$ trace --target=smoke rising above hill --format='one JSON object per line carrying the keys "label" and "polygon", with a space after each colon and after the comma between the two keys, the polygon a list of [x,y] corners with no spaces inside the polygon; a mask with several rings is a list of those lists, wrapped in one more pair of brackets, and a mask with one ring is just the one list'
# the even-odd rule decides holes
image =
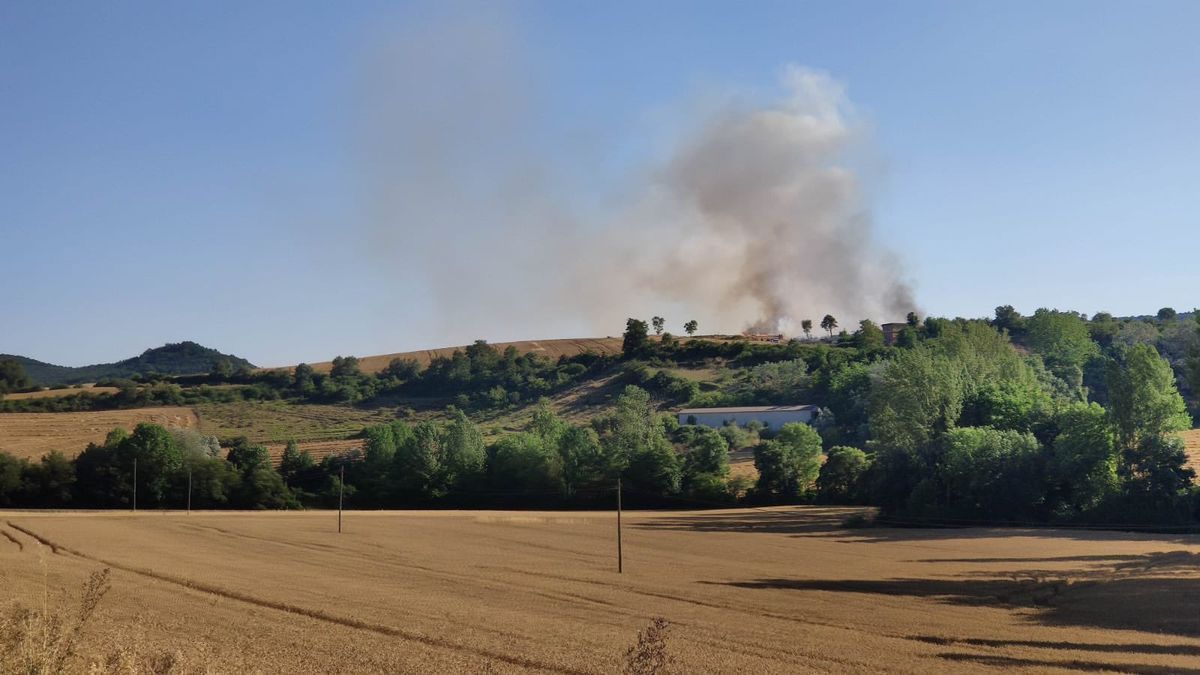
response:
{"label": "smoke rising above hill", "polygon": [[732,95],[666,132],[670,138],[642,143],[663,150],[637,161],[613,161],[600,134],[584,132],[562,117],[548,87],[539,87],[541,71],[503,16],[443,17],[388,39],[373,53],[363,86],[366,115],[359,144],[365,166],[367,251],[397,290],[396,305],[413,307],[413,287],[427,288],[429,304],[419,313],[436,318],[429,337],[457,341],[578,334],[614,334],[627,316],[667,315],[671,331],[692,317],[707,331],[800,332],[800,320],[832,313],[846,326],[861,318],[897,320],[917,307],[897,258],[874,240],[870,215],[852,159],[864,136],[840,84],[825,73],[797,66],[785,67],[773,97],[748,102]]}

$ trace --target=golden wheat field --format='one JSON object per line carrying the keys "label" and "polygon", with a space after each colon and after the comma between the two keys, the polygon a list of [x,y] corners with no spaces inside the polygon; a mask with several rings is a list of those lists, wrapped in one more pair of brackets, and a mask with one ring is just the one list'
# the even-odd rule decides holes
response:
{"label": "golden wheat field", "polygon": [[126,410],[40,413],[0,413],[0,451],[19,457],[38,458],[50,451],[59,450],[69,457],[77,455],[91,442],[103,442],[108,432],[119,426],[131,431],[139,423],[150,422],[172,427],[195,428],[200,424],[195,412],[189,407],[155,407]]}
{"label": "golden wheat field", "polygon": [[612,512],[346,512],[344,534],[336,534],[336,513],[0,513],[0,584],[4,602],[39,603],[47,587],[50,606],[70,607],[88,573],[111,567],[113,585],[85,630],[76,671],[92,656],[113,649],[145,656],[170,652],[178,663],[225,672],[502,672],[619,673],[626,650],[653,617],[666,618],[671,672],[958,672],[1033,671],[1200,672],[1200,537],[1061,530],[842,528],[850,508],[786,507],[774,509],[624,513],[625,572],[617,574]]}

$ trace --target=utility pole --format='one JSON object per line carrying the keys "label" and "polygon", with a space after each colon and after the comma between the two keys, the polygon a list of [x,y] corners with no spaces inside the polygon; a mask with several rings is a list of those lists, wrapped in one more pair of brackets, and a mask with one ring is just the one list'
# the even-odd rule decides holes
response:
{"label": "utility pole", "polygon": [[338,533],[342,533],[342,515],[343,505],[344,483],[344,464],[343,464],[340,471],[339,490],[338,515]]}
{"label": "utility pole", "polygon": [[133,464],[133,490],[132,509],[135,514],[137,510],[137,459],[135,456]]}
{"label": "utility pole", "polygon": [[621,496],[621,480],[618,475],[617,482],[617,542],[618,564],[618,573],[623,574],[623,558],[622,543],[621,520],[622,509]]}
{"label": "utility pole", "polygon": [[188,481],[187,504],[187,514],[190,515],[191,510],[192,488],[192,469],[189,465],[188,474]]}

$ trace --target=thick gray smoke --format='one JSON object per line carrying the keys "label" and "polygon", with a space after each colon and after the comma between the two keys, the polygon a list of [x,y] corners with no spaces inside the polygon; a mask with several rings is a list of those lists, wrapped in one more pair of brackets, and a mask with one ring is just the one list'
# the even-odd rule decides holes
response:
{"label": "thick gray smoke", "polygon": [[395,305],[432,318],[428,340],[460,342],[483,336],[492,340],[616,333],[627,316],[667,315],[670,331],[694,317],[706,332],[752,330],[798,333],[800,320],[832,313],[847,327],[860,318],[895,320],[916,307],[895,258],[873,241],[869,214],[848,158],[859,143],[855,122],[841,87],[825,74],[788,66],[774,103],[749,105],[733,99],[677,130],[663,155],[616,171],[599,138],[548,112],[560,109],[537,84],[539,71],[501,17],[473,15],[425,23],[386,40],[371,56],[371,68],[363,83],[366,116],[360,145],[366,165],[367,249],[396,290]]}
{"label": "thick gray smoke", "polygon": [[[664,273],[659,285],[670,295],[687,295],[690,302],[717,300],[727,321],[750,321],[752,331],[796,333],[803,318],[819,318],[829,311],[845,319],[901,319],[916,305],[894,257],[873,241],[869,214],[861,198],[859,180],[846,163],[857,136],[842,88],[825,74],[791,65],[782,78],[785,95],[776,103],[757,107],[731,106],[706,122],[678,148],[661,173],[662,188],[676,212],[673,218],[679,231],[669,275]],[[694,294],[698,283],[708,287]]]}

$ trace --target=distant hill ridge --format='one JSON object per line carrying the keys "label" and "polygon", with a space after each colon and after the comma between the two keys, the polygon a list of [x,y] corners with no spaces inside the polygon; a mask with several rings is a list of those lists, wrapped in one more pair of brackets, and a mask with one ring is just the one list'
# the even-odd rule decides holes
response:
{"label": "distant hill ridge", "polygon": [[141,355],[117,362],[77,367],[54,365],[23,356],[0,354],[0,359],[12,358],[21,364],[29,378],[37,385],[42,386],[83,383],[115,378],[127,378],[137,374],[145,375],[152,373],[171,375],[183,375],[209,372],[217,362],[227,361],[233,369],[256,367],[246,359],[226,354],[190,341],[184,341],[146,350]]}

